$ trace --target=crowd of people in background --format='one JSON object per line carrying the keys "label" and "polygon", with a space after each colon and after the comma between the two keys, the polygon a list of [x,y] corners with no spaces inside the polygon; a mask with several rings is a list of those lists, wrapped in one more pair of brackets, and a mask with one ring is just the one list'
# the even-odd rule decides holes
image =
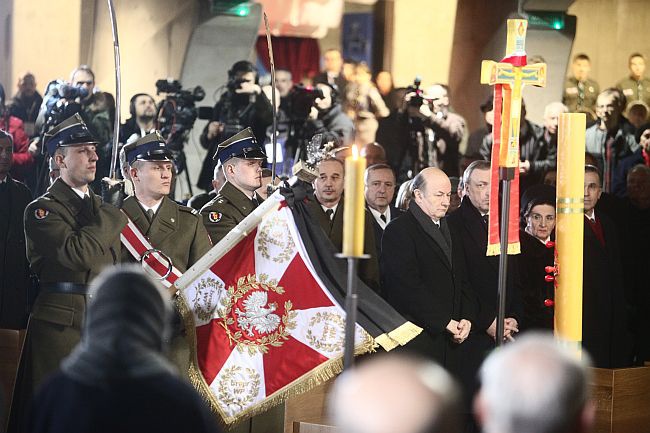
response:
{"label": "crowd of people in background", "polygon": [[[129,380],[145,382],[157,376],[180,394],[192,391],[169,376],[174,367],[187,369],[189,348],[181,335],[171,337],[173,360],[163,359],[159,334],[138,343],[145,335],[119,336],[100,309],[86,308],[89,284],[103,269],[132,258],[118,244],[126,214],[183,272],[230,232],[266,198],[266,185],[271,183],[269,143],[275,131],[279,141],[278,177],[290,177],[293,164],[329,142],[332,149],[319,163],[308,212],[338,251],[342,245],[345,166],[342,160],[356,143],[368,165],[365,175],[365,251],[371,258],[360,263],[360,279],[424,332],[403,349],[422,358],[388,358],[343,376],[332,403],[335,418],[345,432],[422,431],[423,426],[446,426],[444,431],[455,431],[453,412],[474,412],[485,433],[535,431],[520,424],[538,425],[537,410],[562,395],[571,407],[553,431],[566,431],[577,422],[587,430],[590,424],[584,368],[539,336],[519,339],[519,334],[554,330],[554,288],[544,268],[553,264],[557,169],[558,119],[563,112],[587,113],[584,197],[583,346],[597,368],[628,367],[650,361],[650,295],[646,267],[650,261],[650,79],[645,76],[645,57],[637,52],[629,57],[629,76],[603,91],[590,75],[590,58],[584,54],[574,56],[562,97],[546,106],[542,126],[526,118],[526,105],[522,104],[520,140],[521,254],[511,258],[507,274],[508,298],[503,336],[497,335],[498,257],[486,257],[489,209],[493,114],[492,97],[479,106],[486,122],[470,134],[463,115],[454,111],[449,88],[444,84],[396,89],[386,70],[374,76],[367,64],[345,61],[337,49],[324,52],[324,71],[301,84],[285,68],[276,70],[277,101],[272,101],[269,86],[261,85],[256,67],[246,60],[231,66],[225,88],[199,138],[207,153],[196,184],[203,191],[182,205],[171,199],[179,156],[158,132],[156,98],[141,92],[130,98],[129,115],[120,132],[121,183],[102,182],[110,167],[114,98],[96,89],[94,72],[85,64],[71,72],[69,95],[61,82],[48,85],[44,101],[30,72],[19,78],[16,95],[9,101],[0,85],[0,228],[5,243],[0,250],[0,328],[24,329],[30,319],[28,385],[19,381],[13,403],[25,414],[25,403],[51,373],[58,371],[38,399],[36,407],[51,410],[61,388],[70,399],[83,399],[83,388],[118,374],[120,386],[129,389]],[[522,386],[551,364],[558,369],[558,388],[549,389],[537,407],[531,394],[524,402],[512,400]],[[86,340],[96,335],[124,338],[141,350],[116,361],[105,346],[81,345],[81,319],[86,315]],[[405,406],[401,431],[366,412],[385,403],[390,408]],[[160,330],[170,308],[141,277],[156,309],[148,319]],[[117,274],[101,278],[95,302],[118,305],[122,298],[108,299],[106,288],[127,277]],[[201,424],[206,416],[196,398],[183,409]],[[32,419],[31,431],[48,431],[48,418],[42,414]],[[513,347],[485,359],[501,337]],[[60,345],[50,332],[58,326],[66,330],[65,344]],[[398,397],[403,388],[412,389],[413,405]],[[90,413],[102,400],[92,391],[97,400],[83,400]],[[137,364],[147,359],[154,365],[143,373]],[[86,367],[103,353],[98,371]],[[528,366],[512,377],[514,361]],[[48,105],[56,86],[56,115]],[[274,104],[277,109],[277,130],[272,132]],[[208,421],[194,431],[213,431]],[[434,405],[440,411],[419,410]],[[512,414],[519,407],[526,416]],[[458,385],[464,398],[456,397]]]}

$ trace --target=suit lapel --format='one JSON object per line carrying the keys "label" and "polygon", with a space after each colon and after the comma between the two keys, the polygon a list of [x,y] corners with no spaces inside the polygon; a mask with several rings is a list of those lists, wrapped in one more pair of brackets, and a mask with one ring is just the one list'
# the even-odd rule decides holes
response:
{"label": "suit lapel", "polygon": [[[481,252],[487,252],[487,227],[484,226],[481,216],[477,209],[469,202],[469,198],[466,197],[460,207],[461,215],[463,222],[464,229],[467,230]],[[492,260],[487,260],[492,267],[498,268],[498,261]]]}
{"label": "suit lapel", "polygon": [[451,269],[451,251],[448,244],[440,230],[434,226],[433,221],[421,211],[419,207],[415,206],[415,210],[411,208],[416,204],[412,203],[410,210],[412,215],[416,220],[418,224],[426,234],[425,238],[434,246],[434,251],[442,258],[444,263]]}

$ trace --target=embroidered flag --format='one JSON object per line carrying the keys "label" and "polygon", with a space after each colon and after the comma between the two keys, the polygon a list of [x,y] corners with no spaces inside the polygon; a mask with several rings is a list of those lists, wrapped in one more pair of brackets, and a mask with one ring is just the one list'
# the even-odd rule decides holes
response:
{"label": "embroidered flag", "polygon": [[[344,342],[345,313],[342,307],[341,285],[335,276],[337,272],[325,265],[314,251],[312,240],[303,238],[312,236],[304,226],[305,222],[297,209],[302,203],[290,201],[297,206],[292,209],[283,195],[277,192],[260,206],[176,282],[188,309],[184,314],[190,337],[196,338],[195,357],[190,368],[190,379],[225,422],[229,424],[263,411],[292,395],[305,391],[333,377],[341,371]],[[372,351],[378,345],[389,350],[414,338],[422,330],[399,316],[367,287],[361,287],[359,320],[356,327],[355,354]],[[385,311],[375,315],[374,309]]]}

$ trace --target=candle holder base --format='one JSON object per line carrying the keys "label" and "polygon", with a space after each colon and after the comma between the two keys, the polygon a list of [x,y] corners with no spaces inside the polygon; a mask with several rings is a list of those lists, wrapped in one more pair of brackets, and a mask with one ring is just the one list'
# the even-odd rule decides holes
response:
{"label": "candle holder base", "polygon": [[344,355],[344,370],[350,369],[353,365],[355,344],[355,331],[357,312],[357,303],[358,299],[357,290],[357,267],[359,259],[367,259],[371,256],[367,254],[363,254],[359,256],[352,256],[340,253],[335,255],[338,258],[342,258],[347,260],[348,267],[347,274],[347,289],[345,301],[345,311],[346,315],[345,326]]}

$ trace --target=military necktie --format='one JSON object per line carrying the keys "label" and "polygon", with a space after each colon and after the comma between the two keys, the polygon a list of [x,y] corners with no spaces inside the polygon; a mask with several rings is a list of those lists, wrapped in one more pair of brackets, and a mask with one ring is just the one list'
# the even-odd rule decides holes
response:
{"label": "military necktie", "polygon": [[380,217],[380,218],[385,224],[387,221],[387,219],[385,214],[381,214]]}
{"label": "military necktie", "polygon": [[257,208],[259,205],[260,204],[258,199],[256,195],[254,195],[252,199],[253,208]]}
{"label": "military necktie", "polygon": [[154,218],[155,213],[154,213],[153,209],[148,209],[146,212],[149,222],[152,222]]}
{"label": "military necktie", "polygon": [[87,209],[88,209],[92,211],[92,203],[91,199],[89,195],[84,195],[83,199],[82,200]]}

